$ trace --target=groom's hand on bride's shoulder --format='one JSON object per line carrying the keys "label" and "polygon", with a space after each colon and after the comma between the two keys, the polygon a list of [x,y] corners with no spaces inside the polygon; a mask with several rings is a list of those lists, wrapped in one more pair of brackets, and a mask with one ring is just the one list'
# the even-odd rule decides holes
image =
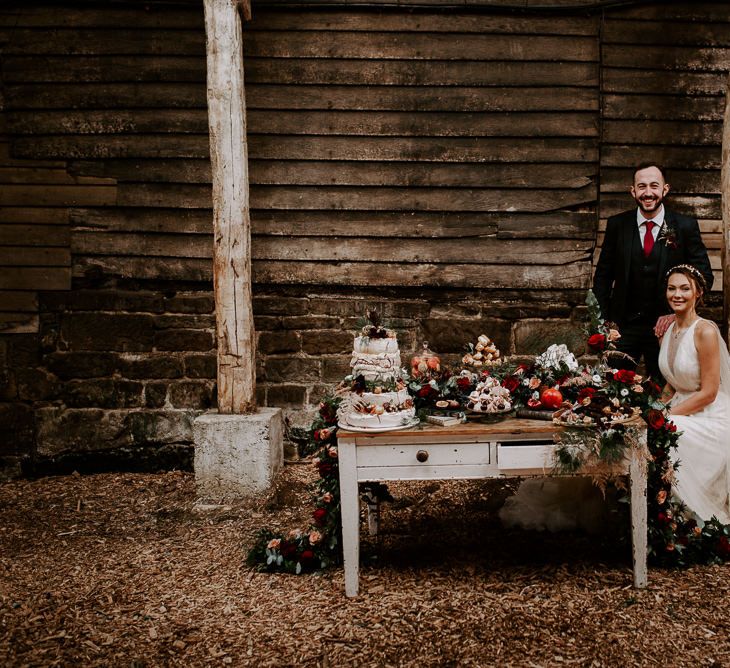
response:
{"label": "groom's hand on bride's shoulder", "polygon": [[670,314],[668,315],[664,315],[659,317],[656,324],[655,323],[654,332],[657,337],[661,339],[675,319],[675,314]]}

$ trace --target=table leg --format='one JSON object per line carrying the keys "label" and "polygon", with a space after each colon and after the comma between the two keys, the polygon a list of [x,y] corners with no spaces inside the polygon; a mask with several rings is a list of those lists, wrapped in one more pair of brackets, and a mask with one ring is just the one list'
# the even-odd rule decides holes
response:
{"label": "table leg", "polygon": [[646,430],[641,430],[639,448],[631,448],[630,465],[631,515],[634,587],[640,589],[647,587],[647,463],[644,459],[644,453],[646,445]]}
{"label": "table leg", "polygon": [[354,597],[358,595],[359,567],[359,502],[356,463],[356,446],[354,441],[350,442],[341,439],[338,444],[340,494],[345,585],[345,592],[347,597]]}

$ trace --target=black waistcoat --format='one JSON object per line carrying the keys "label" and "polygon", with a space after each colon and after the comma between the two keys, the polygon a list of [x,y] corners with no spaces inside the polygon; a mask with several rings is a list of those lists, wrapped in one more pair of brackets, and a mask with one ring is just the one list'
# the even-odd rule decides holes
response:
{"label": "black waistcoat", "polygon": [[648,259],[644,255],[637,225],[635,229],[629,273],[629,288],[627,298],[627,321],[640,321],[653,323],[663,311],[659,291],[660,284],[659,269],[659,243],[655,243]]}

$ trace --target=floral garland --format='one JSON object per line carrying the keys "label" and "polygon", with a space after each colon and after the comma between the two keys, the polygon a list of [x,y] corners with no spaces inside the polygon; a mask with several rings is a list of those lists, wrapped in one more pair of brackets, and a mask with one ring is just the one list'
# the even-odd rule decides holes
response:
{"label": "floral garland", "polygon": [[331,396],[320,404],[318,415],[311,426],[308,451],[316,451],[313,462],[320,476],[316,484],[315,507],[312,515],[313,523],[306,531],[294,530],[285,535],[279,534],[264,528],[258,532],[254,545],[248,553],[247,562],[262,571],[279,571],[299,574],[323,568],[341,562],[341,520],[337,440],[337,410],[340,400]]}
{"label": "floral garland", "polygon": [[[677,447],[680,434],[669,416],[668,407],[659,400],[661,388],[650,379],[643,379],[632,371],[611,369],[608,363],[609,355],[614,354],[618,332],[602,319],[595,296],[589,291],[587,301],[589,316],[587,342],[589,349],[600,354],[598,366],[581,368],[565,346],[552,346],[531,365],[513,365],[504,360],[478,372],[464,370],[455,374],[443,366],[413,379],[407,386],[420,414],[445,401],[465,407],[469,395],[481,380],[490,376],[509,391],[516,406],[558,408],[542,402],[555,398],[548,392],[557,390],[561,400],[581,419],[592,418],[585,425],[593,427],[592,439],[584,431],[571,435],[570,429],[557,450],[557,470],[572,473],[585,464],[610,463],[620,460],[632,441],[631,429],[621,422],[596,419],[595,406],[609,407],[614,418],[634,409],[647,423],[648,531],[649,555],[654,563],[667,566],[686,566],[696,563],[719,563],[730,559],[730,525],[724,525],[715,518],[699,524],[681,503],[672,497],[671,487],[680,464],[669,455]],[[321,402],[318,414],[310,428],[304,454],[316,454],[312,461],[320,476],[317,482],[312,524],[306,531],[294,530],[284,535],[262,528],[248,555],[248,563],[262,571],[304,573],[341,563],[341,524],[337,440],[337,411],[341,398],[331,397]],[[368,494],[384,499],[388,497],[386,485],[378,484]]]}

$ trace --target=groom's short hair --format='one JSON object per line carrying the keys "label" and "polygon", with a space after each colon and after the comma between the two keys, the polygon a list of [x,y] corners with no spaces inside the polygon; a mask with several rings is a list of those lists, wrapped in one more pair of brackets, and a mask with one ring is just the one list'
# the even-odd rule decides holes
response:
{"label": "groom's short hair", "polygon": [[656,162],[650,161],[644,161],[635,166],[632,180],[635,181],[635,177],[637,172],[651,167],[654,167],[659,170],[665,182],[668,183],[668,176],[667,169],[662,165]]}

